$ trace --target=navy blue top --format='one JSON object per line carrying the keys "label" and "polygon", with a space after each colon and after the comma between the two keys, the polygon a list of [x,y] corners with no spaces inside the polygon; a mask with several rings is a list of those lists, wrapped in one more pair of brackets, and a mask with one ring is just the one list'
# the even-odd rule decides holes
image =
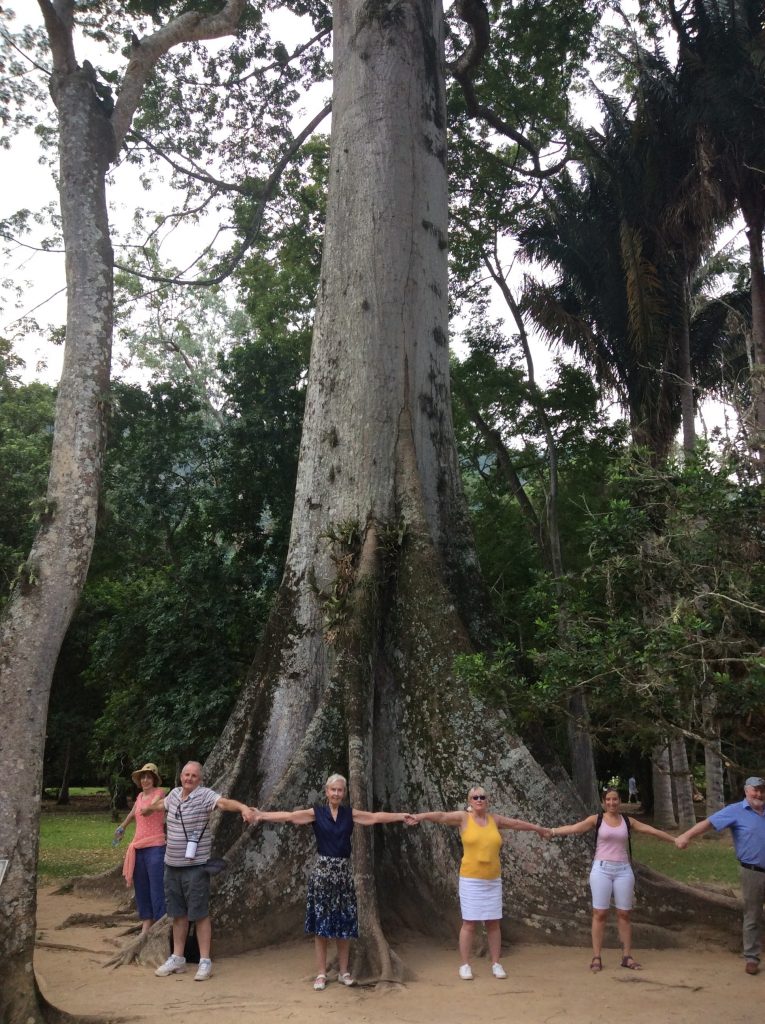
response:
{"label": "navy blue top", "polygon": [[314,805],[314,817],[313,828],[317,843],[317,850],[320,855],[347,858],[351,857],[351,835],[354,826],[352,809],[345,805],[339,806],[336,821],[333,817],[328,805]]}
{"label": "navy blue top", "polygon": [[757,812],[745,801],[727,806],[709,817],[709,821],[717,831],[727,828],[731,828],[736,856],[740,862],[765,869],[765,815]]}

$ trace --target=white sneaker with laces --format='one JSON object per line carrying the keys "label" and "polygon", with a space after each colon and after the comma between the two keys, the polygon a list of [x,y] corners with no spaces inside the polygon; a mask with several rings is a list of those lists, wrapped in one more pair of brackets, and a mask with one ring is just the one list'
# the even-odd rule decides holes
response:
{"label": "white sneaker with laces", "polygon": [[202,981],[207,980],[210,978],[212,971],[212,964],[211,959],[205,958],[201,958],[198,967],[194,980],[197,981]]}
{"label": "white sneaker with laces", "polygon": [[463,980],[473,980],[473,973],[470,964],[467,963],[460,966],[459,971],[459,977]]}
{"label": "white sneaker with laces", "polygon": [[494,977],[498,979],[503,979],[507,978],[507,974],[505,970],[499,962],[494,962],[491,969]]}
{"label": "white sneaker with laces", "polygon": [[186,958],[172,954],[160,967],[155,970],[155,976],[164,977],[174,973],[183,973],[186,969]]}

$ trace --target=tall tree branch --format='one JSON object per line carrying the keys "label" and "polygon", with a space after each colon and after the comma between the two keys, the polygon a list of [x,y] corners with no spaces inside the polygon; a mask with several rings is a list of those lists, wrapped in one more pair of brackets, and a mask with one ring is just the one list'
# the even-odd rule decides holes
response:
{"label": "tall tree branch", "polygon": [[[178,44],[217,38],[231,34],[236,28],[245,9],[247,0],[227,0],[223,9],[216,14],[206,15],[194,11],[183,14],[149,36],[143,38],[138,46],[133,48],[130,60],[125,71],[112,119],[116,152],[121,148],[148,78],[161,58]],[[39,0],[45,4],[49,0]]]}

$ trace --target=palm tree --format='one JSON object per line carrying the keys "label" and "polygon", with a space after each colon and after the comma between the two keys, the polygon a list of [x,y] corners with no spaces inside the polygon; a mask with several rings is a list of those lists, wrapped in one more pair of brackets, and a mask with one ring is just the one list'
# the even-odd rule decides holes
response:
{"label": "palm tree", "polygon": [[679,41],[678,70],[689,129],[706,138],[713,161],[711,171],[737,205],[746,223],[749,252],[752,326],[751,334],[752,378],[753,446],[758,455],[760,473],[765,472],[765,267],[763,263],[763,233],[765,229],[765,67],[763,56],[763,0],[690,0],[679,7],[674,0],[667,0],[667,13]]}
{"label": "palm tree", "polygon": [[527,304],[538,323],[551,337],[578,350],[604,383],[612,385],[628,409],[634,441],[647,447],[656,461],[666,456],[682,418],[685,448],[693,448],[693,397],[689,333],[691,278],[715,230],[728,213],[725,196],[710,177],[703,139],[681,131],[682,99],[677,80],[662,54],[636,49],[637,84],[630,104],[602,95],[603,130],[587,132],[582,141],[582,161],[578,176],[568,173],[546,188],[545,204],[530,217],[521,236],[526,254],[559,271],[555,285],[532,288]]}

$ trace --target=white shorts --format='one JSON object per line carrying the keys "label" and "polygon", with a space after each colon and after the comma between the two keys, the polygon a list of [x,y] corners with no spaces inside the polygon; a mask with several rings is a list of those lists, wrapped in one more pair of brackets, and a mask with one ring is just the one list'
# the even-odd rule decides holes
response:
{"label": "white shorts", "polygon": [[485,880],[481,879],[467,878],[459,876],[459,891],[462,920],[467,921],[485,921],[498,920],[502,918],[502,878]]}
{"label": "white shorts", "polygon": [[593,861],[589,879],[592,895],[592,903],[593,909],[606,910],[610,907],[612,898],[617,909],[627,911],[632,910],[635,884],[635,878],[630,862],[623,862],[600,860]]}

